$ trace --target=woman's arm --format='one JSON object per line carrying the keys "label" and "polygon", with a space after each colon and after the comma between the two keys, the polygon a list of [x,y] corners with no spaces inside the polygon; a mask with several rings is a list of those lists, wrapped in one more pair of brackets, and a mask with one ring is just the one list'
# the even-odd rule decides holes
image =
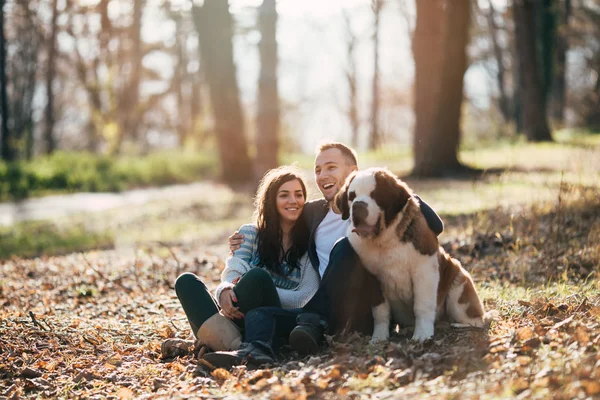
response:
{"label": "woman's arm", "polygon": [[235,285],[234,281],[254,267],[251,264],[252,257],[255,251],[257,232],[256,227],[252,225],[243,225],[239,230],[245,237],[245,241],[239,249],[234,252],[233,256],[230,256],[226,261],[226,266],[221,274],[221,282],[218,286],[215,293],[215,297],[219,302],[221,292],[226,289],[232,289]]}
{"label": "woman's arm", "polygon": [[303,307],[314,295],[318,289],[320,280],[317,272],[315,268],[313,268],[306,253],[300,261],[302,271],[301,274],[301,280],[298,286],[293,290],[276,288],[281,302],[282,308],[289,309]]}

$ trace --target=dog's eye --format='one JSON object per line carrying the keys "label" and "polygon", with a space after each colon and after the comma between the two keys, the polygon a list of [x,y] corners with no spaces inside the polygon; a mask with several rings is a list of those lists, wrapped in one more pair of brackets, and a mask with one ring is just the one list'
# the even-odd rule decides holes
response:
{"label": "dog's eye", "polygon": [[356,193],[353,191],[351,192],[350,192],[348,197],[349,201],[353,201],[356,197]]}

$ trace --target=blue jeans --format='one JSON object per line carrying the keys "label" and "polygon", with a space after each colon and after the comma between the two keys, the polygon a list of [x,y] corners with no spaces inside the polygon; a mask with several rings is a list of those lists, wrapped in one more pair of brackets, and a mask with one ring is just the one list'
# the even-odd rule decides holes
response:
{"label": "blue jeans", "polygon": [[373,329],[372,307],[380,303],[383,299],[379,283],[376,278],[365,269],[346,237],[337,241],[330,255],[330,262],[321,282],[319,289],[303,309],[282,309],[278,307],[260,307],[246,313],[244,342],[260,341],[270,345],[273,350],[277,349],[287,338],[296,325],[296,317],[304,312],[320,314],[321,319],[328,327],[328,332],[334,334],[344,331],[357,331],[364,334],[371,334]]}

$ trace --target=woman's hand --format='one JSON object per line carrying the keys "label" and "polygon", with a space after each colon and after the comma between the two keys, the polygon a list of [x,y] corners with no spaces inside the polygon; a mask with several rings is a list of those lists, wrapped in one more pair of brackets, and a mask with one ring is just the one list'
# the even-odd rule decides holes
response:
{"label": "woman's hand", "polygon": [[230,253],[232,256],[234,252],[240,248],[243,243],[244,243],[245,239],[244,235],[239,233],[240,232],[236,231],[228,238]]}
{"label": "woman's hand", "polygon": [[226,317],[230,319],[237,319],[244,318],[244,314],[239,310],[239,308],[234,306],[234,303],[237,303],[237,298],[233,290],[229,288],[223,290],[220,295],[219,301],[221,308],[221,313]]}

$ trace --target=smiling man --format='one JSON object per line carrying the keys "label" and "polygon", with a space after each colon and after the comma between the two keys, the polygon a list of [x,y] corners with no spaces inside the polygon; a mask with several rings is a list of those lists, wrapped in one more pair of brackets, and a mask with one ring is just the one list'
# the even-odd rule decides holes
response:
{"label": "smiling man", "polygon": [[[318,291],[302,309],[283,309],[275,307],[265,307],[254,309],[246,315],[245,322],[246,330],[243,347],[239,351],[209,353],[205,355],[206,360],[216,366],[227,367],[245,361],[260,360],[263,352],[274,358],[274,336],[289,336],[290,345],[301,354],[315,353],[319,348],[325,330],[335,333],[345,330],[356,331],[368,334],[372,332],[373,321],[371,304],[377,304],[377,300],[368,296],[381,296],[380,291],[370,289],[378,283],[376,278],[365,269],[345,236],[351,221],[342,219],[341,215],[334,212],[332,205],[335,196],[342,187],[347,177],[358,168],[356,152],[344,144],[337,142],[328,142],[319,146],[314,167],[315,180],[324,198],[305,203],[303,214],[310,231],[308,254],[313,267],[318,271],[321,281]],[[443,230],[443,224],[440,218],[426,203],[419,199],[422,211],[431,230],[438,236]],[[231,250],[235,251],[245,239],[236,232],[229,240]]]}

